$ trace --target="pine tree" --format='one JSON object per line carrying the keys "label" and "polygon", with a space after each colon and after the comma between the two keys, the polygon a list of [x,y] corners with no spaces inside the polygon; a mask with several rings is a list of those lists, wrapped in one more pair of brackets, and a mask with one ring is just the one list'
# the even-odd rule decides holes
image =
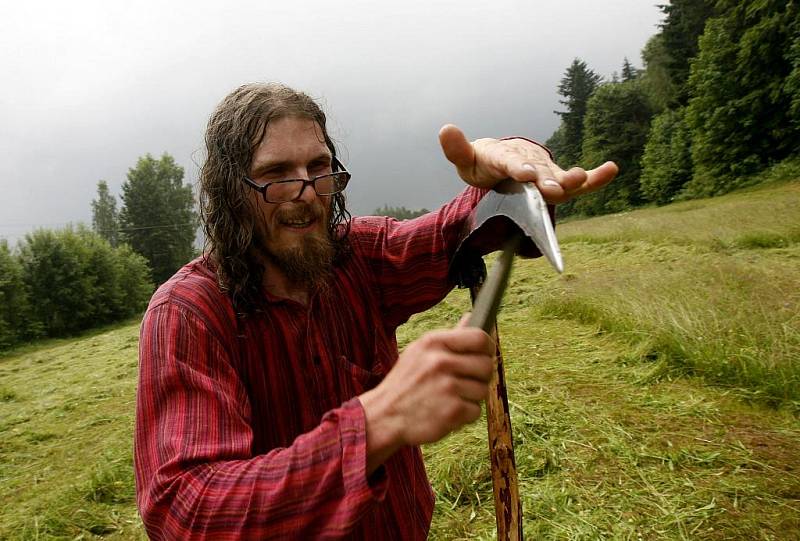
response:
{"label": "pine tree", "polygon": [[559,137],[560,148],[553,149],[559,162],[562,167],[570,167],[578,164],[580,159],[583,135],[584,118],[588,101],[601,81],[601,77],[593,71],[589,69],[586,63],[576,58],[567,70],[558,87],[558,94],[565,98],[559,102],[566,106],[567,111],[554,111],[562,118],[560,139]]}
{"label": "pine tree", "polygon": [[674,99],[677,105],[685,105],[688,99],[686,84],[689,76],[691,61],[699,52],[698,37],[703,34],[707,20],[715,14],[715,0],[672,0],[667,4],[658,6],[666,16],[661,28],[661,37],[666,56],[666,68],[676,92]]}
{"label": "pine tree", "polygon": [[120,221],[123,238],[138,253],[145,257],[151,267],[153,280],[158,284],[163,283],[181,266],[190,260],[193,254],[193,243],[197,226],[197,217],[195,213],[191,186],[183,184],[184,171],[168,153],[157,160],[149,154],[139,159],[135,168],[130,169],[122,189],[123,206],[120,213]]}
{"label": "pine tree", "polygon": [[110,194],[106,181],[102,180],[98,182],[97,188],[98,194],[96,199],[92,201],[92,229],[113,246],[117,245],[117,235],[119,226],[117,209],[116,204],[116,198]]}
{"label": "pine tree", "polygon": [[632,81],[638,78],[639,72],[629,61],[625,56],[621,74],[621,82],[625,82]]}

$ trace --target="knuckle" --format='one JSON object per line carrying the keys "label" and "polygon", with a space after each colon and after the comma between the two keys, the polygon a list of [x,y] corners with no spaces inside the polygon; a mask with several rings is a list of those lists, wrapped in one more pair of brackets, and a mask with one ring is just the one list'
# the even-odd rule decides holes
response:
{"label": "knuckle", "polygon": [[480,406],[474,404],[470,404],[466,410],[466,416],[467,422],[475,422],[480,418],[481,410]]}
{"label": "knuckle", "polygon": [[452,378],[444,378],[441,384],[440,390],[443,394],[448,395],[453,395],[457,394],[458,388],[456,381]]}
{"label": "knuckle", "polygon": [[443,408],[442,416],[446,424],[450,426],[457,426],[461,424],[459,421],[462,415],[461,408],[457,401],[453,401]]}
{"label": "knuckle", "polygon": [[449,371],[450,362],[447,356],[443,354],[437,354],[432,357],[430,364],[433,370],[439,373],[445,373]]}

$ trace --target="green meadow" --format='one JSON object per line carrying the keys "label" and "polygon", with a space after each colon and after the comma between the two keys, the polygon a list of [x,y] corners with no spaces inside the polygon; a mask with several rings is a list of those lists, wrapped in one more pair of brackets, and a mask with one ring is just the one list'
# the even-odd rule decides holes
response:
{"label": "green meadow", "polygon": [[[719,197],[560,224],[557,229],[567,271],[559,276],[542,260],[517,260],[499,319],[501,343],[505,358],[526,539],[800,539],[800,182],[767,185]],[[43,342],[10,352],[0,359],[0,539],[140,539],[145,537],[135,509],[131,453],[136,378],[138,321],[72,339]],[[431,539],[493,539],[495,525],[485,421],[480,421],[423,450],[437,496]],[[435,309],[415,317],[399,331],[402,345],[428,330],[454,325],[469,305],[466,291],[455,291]]]}

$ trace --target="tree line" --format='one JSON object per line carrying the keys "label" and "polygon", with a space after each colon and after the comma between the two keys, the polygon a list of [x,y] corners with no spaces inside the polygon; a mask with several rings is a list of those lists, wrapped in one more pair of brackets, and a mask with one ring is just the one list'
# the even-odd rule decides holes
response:
{"label": "tree line", "polygon": [[383,206],[375,209],[372,214],[376,216],[384,216],[391,217],[402,220],[412,219],[421,216],[431,211],[425,208],[414,210],[407,209],[405,206],[394,207],[384,204]]}
{"label": "tree line", "polygon": [[621,166],[618,178],[605,189],[562,206],[558,213],[591,215],[616,212],[645,204],[665,204],[675,200],[718,195],[750,183],[754,176],[772,167],[787,167],[800,173],[800,22],[797,2],[790,0],[673,0],[659,7],[665,16],[658,33],[649,40],[642,52],[643,68],[638,70],[625,58],[620,72],[606,81],[583,61],[575,58],[557,87],[564,110],[555,112],[562,118],[559,126],[547,142],[561,166],[595,167],[608,158]]}
{"label": "tree line", "polygon": [[21,342],[46,337],[64,336],[124,319],[140,313],[145,307],[157,284],[162,283],[194,255],[193,243],[197,224],[191,187],[183,183],[183,171],[167,153],[157,159],[147,155],[139,159],[135,167],[130,169],[122,186],[122,206],[118,211],[116,198],[110,193],[107,182],[98,182],[97,198],[91,202],[93,227],[69,226],[60,230],[40,229],[28,234],[13,250],[5,241],[0,242],[0,351]]}

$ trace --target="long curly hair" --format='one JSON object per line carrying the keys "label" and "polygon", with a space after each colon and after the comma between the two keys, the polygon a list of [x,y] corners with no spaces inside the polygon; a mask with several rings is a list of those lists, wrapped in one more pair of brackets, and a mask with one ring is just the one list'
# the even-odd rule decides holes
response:
{"label": "long curly hair", "polygon": [[[261,253],[264,248],[258,244],[258,213],[249,195],[250,188],[241,179],[249,173],[254,151],[264,137],[269,123],[282,117],[295,116],[311,119],[319,125],[328,148],[335,157],[336,150],[326,128],[326,116],[319,106],[306,94],[277,83],[253,83],[239,87],[222,100],[213,113],[208,123],[205,138],[207,157],[200,171],[199,184],[200,215],[205,233],[205,255],[216,267],[220,289],[229,295],[238,313],[245,314],[257,311],[263,304],[262,286],[265,269]],[[347,252],[350,215],[345,206],[344,193],[333,195],[328,230],[335,251],[335,261],[340,260]]]}

